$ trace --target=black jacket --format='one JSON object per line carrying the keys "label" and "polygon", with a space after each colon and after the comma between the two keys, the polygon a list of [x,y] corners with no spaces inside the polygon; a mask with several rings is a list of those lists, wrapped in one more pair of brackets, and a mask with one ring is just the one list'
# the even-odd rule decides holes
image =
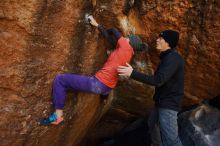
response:
{"label": "black jacket", "polygon": [[184,93],[184,62],[182,58],[176,51],[172,49],[168,49],[160,54],[160,63],[154,75],[151,76],[140,73],[134,70],[133,71],[131,75],[131,78],[141,82],[155,86],[156,86],[155,91],[154,97],[153,97],[155,101],[155,105],[158,107],[179,111],[180,109],[181,103],[180,103]]}

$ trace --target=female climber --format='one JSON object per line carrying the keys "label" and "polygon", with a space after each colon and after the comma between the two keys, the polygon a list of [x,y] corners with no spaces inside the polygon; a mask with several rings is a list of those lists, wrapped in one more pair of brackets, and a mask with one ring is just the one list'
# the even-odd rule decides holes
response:
{"label": "female climber", "polygon": [[100,32],[115,49],[109,56],[106,62],[102,68],[93,76],[86,76],[74,74],[61,74],[56,76],[53,82],[52,89],[53,104],[55,109],[55,111],[47,117],[41,119],[40,122],[41,125],[57,125],[64,121],[63,111],[65,100],[67,90],[79,91],[84,92],[100,94],[102,98],[103,97],[107,97],[110,92],[117,85],[118,79],[117,67],[120,66],[126,65],[126,63],[129,63],[132,57],[136,51],[144,51],[147,46],[137,35],[129,35],[128,38],[123,37],[122,35],[116,28],[106,29],[104,27],[97,23],[95,19],[90,15],[88,18],[91,25],[97,27]]}

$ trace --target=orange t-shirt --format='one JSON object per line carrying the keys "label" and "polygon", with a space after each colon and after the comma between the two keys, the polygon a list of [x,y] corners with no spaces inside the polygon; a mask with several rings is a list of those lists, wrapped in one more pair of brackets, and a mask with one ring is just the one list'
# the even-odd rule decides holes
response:
{"label": "orange t-shirt", "polygon": [[122,37],[120,37],[117,43],[116,49],[111,53],[103,67],[95,74],[95,77],[100,81],[107,86],[111,88],[114,88],[116,85],[118,81],[118,76],[117,67],[119,66],[126,65],[126,61],[127,62],[129,63],[131,59],[134,54],[134,53],[133,49],[129,43],[129,42],[126,38]]}

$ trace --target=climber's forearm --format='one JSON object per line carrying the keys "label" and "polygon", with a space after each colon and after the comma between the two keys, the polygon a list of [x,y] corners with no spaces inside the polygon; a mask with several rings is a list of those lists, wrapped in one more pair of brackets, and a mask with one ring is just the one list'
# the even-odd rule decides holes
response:
{"label": "climber's forearm", "polygon": [[115,28],[106,29],[101,25],[97,23],[95,19],[91,16],[88,17],[88,18],[90,22],[90,24],[98,28],[98,29],[107,40],[112,46],[114,48],[115,48],[120,37],[122,36],[120,32]]}
{"label": "climber's forearm", "polygon": [[116,47],[118,39],[113,35],[111,33],[113,32],[108,31],[111,29],[105,29],[102,25],[98,25],[98,28],[99,30],[106,39],[112,46],[114,49]]}

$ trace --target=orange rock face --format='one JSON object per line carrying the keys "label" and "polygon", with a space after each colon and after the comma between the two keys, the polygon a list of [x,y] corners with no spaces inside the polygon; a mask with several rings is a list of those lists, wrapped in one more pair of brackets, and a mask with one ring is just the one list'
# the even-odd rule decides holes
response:
{"label": "orange rock face", "polygon": [[[150,48],[149,53],[136,55],[132,63],[135,68],[148,74],[152,74],[159,62],[158,53],[155,49],[155,42],[159,32],[165,29],[174,29],[180,32],[180,39],[178,47],[178,51],[182,54],[185,60],[185,104],[189,104],[197,102],[205,98],[210,98],[219,94],[220,74],[220,2],[206,0],[198,1],[194,0],[190,1],[180,0],[165,1],[143,0],[120,0],[116,1],[100,0],[85,1],[81,0],[24,0],[0,0],[0,7],[0,118],[0,137],[1,145],[72,145],[76,146],[83,142],[86,146],[86,141],[114,134],[136,117],[143,116],[153,105],[152,96],[154,91],[152,87],[129,80],[122,80],[112,94],[105,106],[99,96],[83,93],[73,94],[69,94],[66,101],[65,114],[66,121],[64,125],[56,127],[42,127],[37,124],[39,118],[50,113],[51,109],[51,88],[52,82],[57,73],[75,73],[87,75],[92,75],[102,66],[105,61],[107,56],[104,50],[109,46],[95,28],[91,27],[85,19],[85,14],[93,14],[97,21],[107,27],[117,27],[125,35],[132,33],[138,34],[149,44]],[[83,140],[88,130],[92,130],[87,134],[87,140]],[[94,126],[101,117],[101,122]],[[104,117],[101,115],[108,111]]]}

